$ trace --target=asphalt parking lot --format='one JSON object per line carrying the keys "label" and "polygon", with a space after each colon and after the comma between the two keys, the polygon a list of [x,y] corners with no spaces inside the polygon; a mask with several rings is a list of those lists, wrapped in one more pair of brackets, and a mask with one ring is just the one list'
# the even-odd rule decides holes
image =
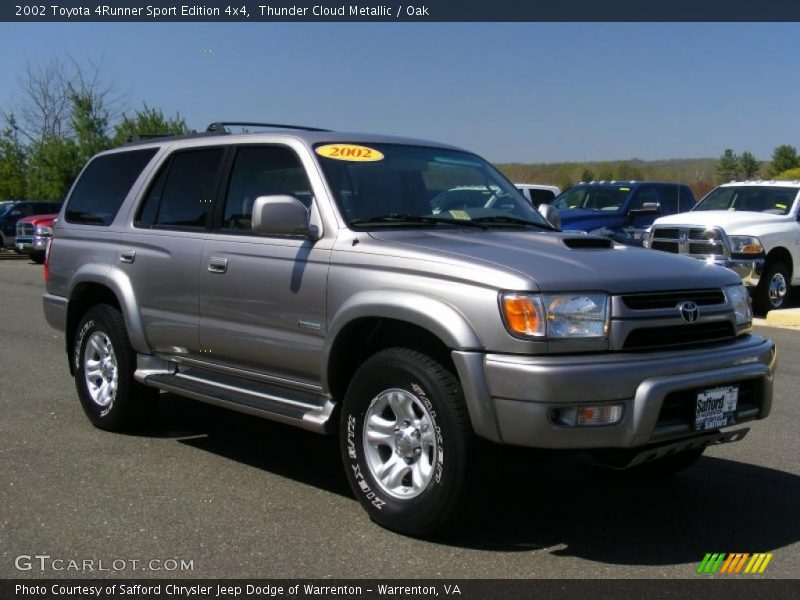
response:
{"label": "asphalt parking lot", "polygon": [[[351,495],[340,463],[336,440],[166,395],[150,428],[139,435],[115,435],[94,429],[82,413],[67,368],[61,335],[47,326],[41,312],[42,266],[5,254],[0,255],[0,404],[0,577],[78,577],[83,576],[180,577],[561,578],[694,578],[697,565],[706,552],[771,552],[775,555],[763,577],[796,577],[800,570],[800,389],[800,331],[761,327],[756,331],[778,341],[779,361],[773,412],[768,420],[753,424],[749,436],[741,443],[712,448],[693,468],[666,480],[632,480],[608,475],[581,455],[554,455],[524,451],[498,453],[470,517],[461,531],[433,542],[398,536],[371,523]],[[91,573],[15,568],[15,557],[36,553],[67,560],[127,560],[126,568],[117,572]],[[191,560],[193,570],[172,572],[132,570],[130,560]]]}

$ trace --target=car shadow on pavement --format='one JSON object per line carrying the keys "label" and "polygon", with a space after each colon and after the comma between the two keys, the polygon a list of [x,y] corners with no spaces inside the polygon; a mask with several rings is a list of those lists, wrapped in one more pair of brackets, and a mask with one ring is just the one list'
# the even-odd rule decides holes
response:
{"label": "car shadow on pavement", "polygon": [[[706,456],[680,474],[659,478],[630,477],[596,467],[587,455],[557,453],[486,445],[480,480],[461,525],[435,538],[430,543],[478,550],[507,552],[549,549],[554,556],[574,556],[607,564],[658,565],[699,562],[706,552],[763,552],[783,547],[800,540],[800,476],[752,464]],[[180,443],[352,499],[342,466],[336,438],[312,433],[170,395],[163,395],[157,419],[144,435],[176,438]]]}
{"label": "car shadow on pavement", "polygon": [[496,451],[502,462],[500,468],[489,472],[468,515],[469,527],[458,528],[438,541],[443,544],[486,550],[514,551],[533,547],[550,548],[554,556],[572,556],[608,564],[653,565],[699,562],[706,552],[757,552],[773,550],[800,541],[800,476],[756,465],[706,456],[681,473],[659,478],[636,477],[599,468],[585,455],[551,455],[514,449],[509,452]]}
{"label": "car shadow on pavement", "polygon": [[297,428],[205,404],[170,394],[162,394],[157,414],[147,429],[137,433],[150,437],[175,438],[181,443],[208,452],[343,496],[352,497],[342,466],[336,438],[305,431]]}

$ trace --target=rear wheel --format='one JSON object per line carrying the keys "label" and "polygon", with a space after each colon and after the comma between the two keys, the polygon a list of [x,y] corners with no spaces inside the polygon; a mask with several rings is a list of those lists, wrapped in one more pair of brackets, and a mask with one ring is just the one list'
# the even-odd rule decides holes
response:
{"label": "rear wheel", "polygon": [[33,262],[39,264],[43,264],[45,259],[45,253],[43,252],[36,252],[30,254],[30,257]]}
{"label": "rear wheel", "polygon": [[771,310],[784,308],[788,307],[791,289],[789,269],[782,262],[769,262],[766,267],[755,290],[754,297],[755,308],[759,313],[764,314]]}
{"label": "rear wheel", "polygon": [[79,323],[75,339],[71,358],[74,362],[76,387],[84,412],[96,427],[112,431],[129,430],[141,425],[153,408],[158,394],[157,390],[138,384],[133,376],[136,366],[136,354],[129,341],[122,316],[118,309],[108,304],[99,304],[89,309]]}
{"label": "rear wheel", "polygon": [[368,359],[356,372],[345,396],[342,415],[340,445],[348,479],[356,497],[374,521],[392,530],[419,536],[432,533],[457,517],[463,504],[474,440],[460,385],[457,379],[439,363],[424,354],[404,348],[392,348],[380,352]]}

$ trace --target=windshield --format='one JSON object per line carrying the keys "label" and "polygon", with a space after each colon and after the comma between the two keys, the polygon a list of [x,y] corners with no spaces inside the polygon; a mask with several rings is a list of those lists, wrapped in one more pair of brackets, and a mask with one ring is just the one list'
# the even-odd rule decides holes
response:
{"label": "windshield", "polygon": [[729,211],[741,211],[760,212],[778,215],[788,215],[798,191],[794,188],[769,186],[731,186],[729,187],[720,187],[713,190],[694,207],[694,211],[722,210]]}
{"label": "windshield", "polygon": [[430,147],[389,144],[354,145],[341,143],[320,145],[314,149],[340,209],[349,226],[395,226],[472,225],[480,222],[485,226],[522,226],[530,224],[546,229],[552,229],[545,220],[509,181],[487,162],[475,155],[466,152]]}
{"label": "windshield", "polygon": [[0,201],[0,217],[5,216],[5,215],[10,209],[13,206],[14,202],[10,201]]}
{"label": "windshield", "polygon": [[621,209],[630,191],[630,186],[582,186],[578,185],[571,188],[562,193],[553,203],[554,207],[560,210],[590,210],[611,211],[615,212]]}

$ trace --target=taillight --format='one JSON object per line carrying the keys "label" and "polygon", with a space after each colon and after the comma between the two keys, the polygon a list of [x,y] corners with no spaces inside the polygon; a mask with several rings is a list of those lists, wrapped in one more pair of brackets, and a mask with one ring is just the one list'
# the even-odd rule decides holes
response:
{"label": "taillight", "polygon": [[54,240],[51,237],[48,241],[45,252],[45,258],[43,272],[44,281],[47,282],[49,278],[49,263],[52,245]]}

